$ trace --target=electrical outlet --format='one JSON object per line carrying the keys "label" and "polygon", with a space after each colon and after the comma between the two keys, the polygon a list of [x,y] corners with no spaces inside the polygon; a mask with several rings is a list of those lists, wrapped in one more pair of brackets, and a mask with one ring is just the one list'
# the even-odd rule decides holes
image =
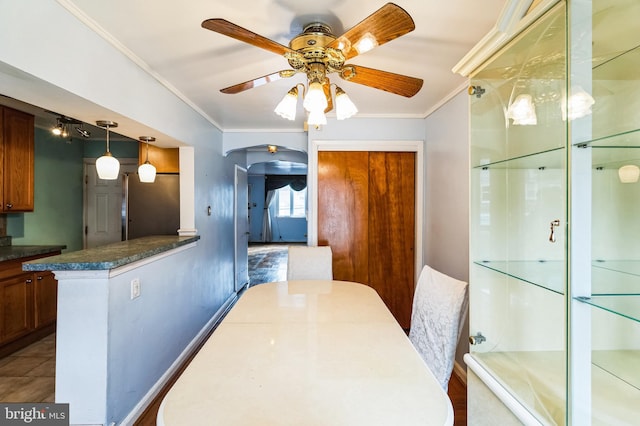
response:
{"label": "electrical outlet", "polygon": [[131,280],[131,299],[134,299],[140,296],[141,291],[140,282],[139,278],[134,278],[136,279]]}

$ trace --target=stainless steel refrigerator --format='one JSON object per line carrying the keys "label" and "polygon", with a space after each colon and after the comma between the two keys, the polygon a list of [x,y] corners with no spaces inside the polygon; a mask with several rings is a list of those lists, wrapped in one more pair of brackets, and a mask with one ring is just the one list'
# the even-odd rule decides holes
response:
{"label": "stainless steel refrigerator", "polygon": [[124,180],[124,192],[122,214],[124,239],[132,239],[152,235],[176,235],[180,225],[179,180],[179,174],[157,174],[154,183],[141,183],[136,174],[126,174]]}

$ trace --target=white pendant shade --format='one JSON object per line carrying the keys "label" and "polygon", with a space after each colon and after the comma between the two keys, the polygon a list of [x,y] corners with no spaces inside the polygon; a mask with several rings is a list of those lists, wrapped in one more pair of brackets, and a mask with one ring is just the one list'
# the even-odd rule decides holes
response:
{"label": "white pendant shade", "polygon": [[97,173],[99,178],[105,180],[114,180],[118,178],[119,174],[119,169],[120,165],[119,161],[108,152],[96,160],[96,165]]}
{"label": "white pendant shade", "polygon": [[148,163],[144,163],[139,166],[138,170],[138,174],[140,182],[147,183],[152,183],[155,181],[156,173],[156,168],[152,164]]}
{"label": "white pendant shade", "polygon": [[634,183],[638,181],[640,177],[640,168],[635,165],[626,165],[618,168],[618,173],[621,183]]}

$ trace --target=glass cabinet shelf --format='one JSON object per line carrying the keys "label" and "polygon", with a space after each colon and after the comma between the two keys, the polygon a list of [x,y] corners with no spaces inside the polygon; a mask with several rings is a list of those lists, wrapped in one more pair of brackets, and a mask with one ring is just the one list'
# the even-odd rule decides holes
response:
{"label": "glass cabinet shelf", "polygon": [[540,169],[542,168],[559,169],[564,167],[565,158],[564,153],[564,147],[561,147],[535,153],[493,162],[487,161],[486,162],[480,161],[481,164],[472,167],[475,169]]}
{"label": "glass cabinet shelf", "polygon": [[564,261],[549,261],[542,260],[538,261],[476,261],[475,264],[483,267],[525,282],[551,291],[558,294],[563,295],[565,290],[564,283]]}
{"label": "glass cabinet shelf", "polygon": [[[640,260],[597,260],[593,262],[592,275],[592,296],[629,295],[640,295]],[[640,315],[640,310],[637,314]]]}
{"label": "glass cabinet shelf", "polygon": [[575,298],[574,300],[585,303],[609,312],[640,323],[640,295],[607,295],[605,296],[593,296],[589,298],[581,297]]}
{"label": "glass cabinet shelf", "polygon": [[581,141],[574,143],[574,145],[583,146],[590,146],[596,148],[640,148],[640,129],[632,129],[622,132],[608,135],[588,140]]}
{"label": "glass cabinet shelf", "polygon": [[640,62],[640,46],[636,45],[629,48],[625,51],[618,52],[600,57],[595,57],[593,63],[593,81],[620,80],[633,80],[637,77],[636,70]]}
{"label": "glass cabinet shelf", "polygon": [[[592,282],[591,299],[600,300],[599,297],[619,296],[621,297],[638,296],[638,303],[629,314],[619,313],[627,317],[631,317],[631,319],[640,318],[640,261],[617,261],[594,261],[592,268]],[[564,282],[564,261],[559,260],[517,261],[492,261],[484,260],[473,262],[477,265],[562,295],[565,291]],[[595,302],[589,302],[589,300],[577,299],[598,306]],[[621,304],[621,309],[627,309],[625,304]],[[613,306],[611,309],[614,313],[618,313]],[[606,302],[606,306],[612,306],[610,302]]]}

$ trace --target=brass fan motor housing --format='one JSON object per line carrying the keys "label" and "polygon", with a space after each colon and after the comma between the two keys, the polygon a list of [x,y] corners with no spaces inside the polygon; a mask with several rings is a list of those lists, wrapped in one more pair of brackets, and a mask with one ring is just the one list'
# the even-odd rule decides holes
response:
{"label": "brass fan motor housing", "polygon": [[342,68],[345,61],[345,57],[340,50],[325,47],[333,42],[337,37],[331,33],[331,28],[325,24],[316,22],[308,25],[304,28],[303,33],[290,40],[289,47],[296,52],[284,54],[290,66],[296,70],[303,71],[308,71],[310,63],[321,63],[325,65],[326,73],[337,72]]}

